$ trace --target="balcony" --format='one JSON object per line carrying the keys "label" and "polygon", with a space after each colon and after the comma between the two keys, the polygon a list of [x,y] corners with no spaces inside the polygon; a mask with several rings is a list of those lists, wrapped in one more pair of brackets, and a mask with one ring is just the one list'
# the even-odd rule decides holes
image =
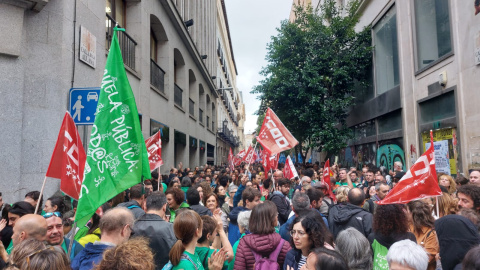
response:
{"label": "balcony", "polygon": [[234,136],[234,134],[232,130],[228,129],[227,125],[228,121],[226,120],[223,121],[223,126],[219,127],[218,130],[218,135],[225,141],[233,147],[237,147],[238,145],[238,140],[236,136]]}
{"label": "balcony", "polygon": [[189,112],[191,116],[194,116],[194,110],[195,102],[191,99],[189,99]]}
{"label": "balcony", "polygon": [[[137,43],[126,31],[117,31],[118,38],[121,52],[124,64],[135,71],[135,50]],[[106,14],[106,49],[109,50],[113,36],[113,30],[117,22],[113,18]],[[120,25],[117,26],[121,27]]]}
{"label": "balcony", "polygon": [[174,84],[174,103],[180,107],[184,108],[183,107],[182,102],[183,104],[183,90],[176,84]]}
{"label": "balcony", "polygon": [[164,80],[165,72],[155,61],[151,59],[150,68],[150,82],[152,86],[159,90],[163,93],[165,93],[164,88]]}

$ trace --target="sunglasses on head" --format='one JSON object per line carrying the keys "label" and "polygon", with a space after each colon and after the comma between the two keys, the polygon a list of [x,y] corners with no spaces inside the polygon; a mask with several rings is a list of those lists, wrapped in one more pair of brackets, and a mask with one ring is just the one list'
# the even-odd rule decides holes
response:
{"label": "sunglasses on head", "polygon": [[62,218],[62,214],[59,212],[49,212],[51,213],[46,213],[42,216],[45,218],[49,218],[53,216],[55,216],[61,218]]}

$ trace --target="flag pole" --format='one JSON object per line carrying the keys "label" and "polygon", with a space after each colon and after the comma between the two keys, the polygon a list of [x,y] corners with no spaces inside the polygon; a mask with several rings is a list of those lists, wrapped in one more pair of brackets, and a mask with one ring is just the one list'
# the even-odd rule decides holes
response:
{"label": "flag pole", "polygon": [[37,203],[34,214],[37,214],[37,210],[38,211],[41,200],[44,190],[44,189],[46,183],[47,177],[45,176],[42,186],[40,193],[39,198],[37,202]]}
{"label": "flag pole", "polygon": [[162,180],[164,179],[161,179],[161,175],[160,170],[161,172],[160,168],[161,170],[161,164],[158,168],[158,173],[157,182],[158,186],[157,187],[157,192],[160,188],[159,189],[160,185],[160,180]]}
{"label": "flag pole", "polygon": [[437,197],[436,195],[436,204],[437,218],[440,218],[439,207],[438,195]]}
{"label": "flag pole", "polygon": [[74,230],[72,234],[70,236],[69,240],[70,240],[68,248],[67,257],[70,258],[70,255],[72,250],[74,239],[74,238],[76,234],[75,229],[76,231],[76,226],[77,222],[74,222],[72,226],[71,230]]}

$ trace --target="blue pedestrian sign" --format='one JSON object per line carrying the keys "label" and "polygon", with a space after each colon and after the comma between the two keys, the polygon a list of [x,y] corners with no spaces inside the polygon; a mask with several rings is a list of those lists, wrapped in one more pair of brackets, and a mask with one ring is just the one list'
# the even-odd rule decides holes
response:
{"label": "blue pedestrian sign", "polygon": [[76,125],[93,125],[95,119],[95,115],[99,97],[100,93],[100,88],[99,87],[95,88],[71,88],[69,102],[70,100],[69,109],[70,113]]}

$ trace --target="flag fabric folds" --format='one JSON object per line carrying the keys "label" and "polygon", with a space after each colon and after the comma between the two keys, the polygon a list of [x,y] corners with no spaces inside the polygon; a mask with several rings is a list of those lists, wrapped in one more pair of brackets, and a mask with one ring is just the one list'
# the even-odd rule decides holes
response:
{"label": "flag fabric folds", "polygon": [[289,180],[295,177],[298,177],[298,174],[290,157],[291,156],[287,156],[287,159],[285,164],[284,173],[285,178],[289,179]]}
{"label": "flag fabric folds", "polygon": [[249,146],[243,159],[245,162],[250,164],[251,163],[255,162],[256,156],[254,149],[251,147],[253,146]]}
{"label": "flag fabric folds", "polygon": [[414,200],[443,195],[442,194],[437,179],[435,164],[433,135],[430,131],[431,138],[431,142],[430,146],[425,153],[421,156],[404,176],[400,180],[396,186],[389,192],[385,198],[377,203],[380,204],[403,204]]}
{"label": "flag fabric folds", "polygon": [[331,172],[329,160],[328,159],[325,163],[323,171],[323,175],[322,182],[327,188],[327,194],[324,194],[327,196],[331,198],[332,200],[332,201],[336,202],[336,197],[333,193],[333,189],[331,181],[331,177],[332,173]]}
{"label": "flag fabric folds", "polygon": [[96,117],[92,128],[85,169],[84,179],[81,189],[75,220],[79,227],[83,227],[97,209],[104,203],[126,189],[141,182],[142,178],[151,179],[149,160],[146,147],[141,130],[135,99],[127,77],[123,62],[116,31],[124,30],[115,28],[109,53],[107,59],[101,86],[101,89],[96,112]]}
{"label": "flag fabric folds", "polygon": [[159,129],[159,131],[145,141],[145,144],[148,152],[148,156],[150,167],[150,171],[154,170],[164,164],[161,155],[162,146],[161,145],[161,133]]}
{"label": "flag fabric folds", "polygon": [[283,124],[274,112],[269,108],[268,108],[261,128],[259,134],[256,138],[259,143],[271,154],[269,155],[274,155],[283,151],[288,150],[296,146],[298,142]]}
{"label": "flag fabric folds", "polygon": [[48,177],[60,179],[60,190],[69,196],[77,200],[78,200],[83,179],[86,156],[82,143],[75,124],[69,112],[66,112],[61,126],[57,140],[46,175]]}

